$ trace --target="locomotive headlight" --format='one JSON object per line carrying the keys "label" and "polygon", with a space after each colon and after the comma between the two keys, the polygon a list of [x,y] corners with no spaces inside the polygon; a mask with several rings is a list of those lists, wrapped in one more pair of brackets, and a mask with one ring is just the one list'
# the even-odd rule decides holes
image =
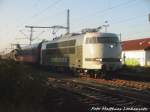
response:
{"label": "locomotive headlight", "polygon": [[102,59],[101,58],[97,58],[96,61],[98,61],[102,62]]}
{"label": "locomotive headlight", "polygon": [[102,62],[102,59],[99,59],[100,62]]}
{"label": "locomotive headlight", "polygon": [[110,47],[111,48],[113,48],[115,46],[111,44]]}

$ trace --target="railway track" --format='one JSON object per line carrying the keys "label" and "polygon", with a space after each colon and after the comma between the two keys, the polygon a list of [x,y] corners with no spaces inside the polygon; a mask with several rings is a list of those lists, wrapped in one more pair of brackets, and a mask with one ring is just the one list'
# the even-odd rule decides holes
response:
{"label": "railway track", "polygon": [[113,78],[117,78],[129,80],[139,81],[150,82],[150,76],[149,78],[150,70],[149,68],[135,68],[137,67],[134,68],[130,69],[132,68],[125,69],[127,68],[122,68],[122,70],[116,72],[114,76],[113,74]]}
{"label": "railway track", "polygon": [[[48,95],[44,102],[44,108],[49,111],[45,111],[48,112],[86,112],[88,111],[87,107],[88,109],[88,105],[85,103],[80,101],[81,98],[82,100],[81,96],[78,95],[67,91],[58,87],[50,86],[49,87]],[[43,112],[45,112],[44,110]]]}
{"label": "railway track", "polygon": [[[126,110],[129,109],[133,110],[137,109],[139,111],[148,111],[150,106],[150,100],[149,102],[150,97],[147,95],[148,96],[144,96],[138,93],[134,93],[130,91],[123,91],[115,90],[114,88],[110,88],[100,87],[94,86],[90,84],[80,82],[75,80],[76,81],[66,80],[55,80],[55,83],[51,83],[53,86],[58,88],[64,91],[71,92],[69,93],[75,94],[81,97],[82,97],[81,103],[82,102],[86,102],[92,110],[93,107],[101,107],[98,109],[108,109],[103,107],[105,106],[107,107],[111,107],[115,109],[122,109]],[[115,107],[117,108],[114,108]]]}
{"label": "railway track", "polygon": [[[137,81],[150,82],[150,77],[149,76],[145,76],[139,75],[141,76],[137,75],[132,75],[137,73],[135,73],[121,72],[119,73],[116,74],[118,75],[114,75],[113,78],[123,79],[126,80]],[[142,74],[142,73],[141,72],[141,74]]]}
{"label": "railway track", "polygon": [[89,82],[101,84],[101,85],[112,86],[123,88],[128,88],[138,90],[145,90],[143,91],[147,90],[150,90],[150,83],[148,82],[134,81],[129,80],[117,79],[110,80],[102,79],[89,78],[85,77],[84,77],[79,78],[83,81],[88,81]]}

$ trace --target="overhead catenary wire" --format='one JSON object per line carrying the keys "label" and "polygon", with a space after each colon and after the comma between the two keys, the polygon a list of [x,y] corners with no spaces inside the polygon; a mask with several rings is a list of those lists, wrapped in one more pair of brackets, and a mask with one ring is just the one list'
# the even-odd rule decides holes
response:
{"label": "overhead catenary wire", "polygon": [[62,1],[63,0],[57,0],[51,4],[47,7],[36,14],[35,14],[31,17],[36,17],[41,15],[49,9],[55,7],[58,3]]}
{"label": "overhead catenary wire", "polygon": [[[113,23],[110,22],[111,25],[116,26],[114,25],[124,24],[122,23],[133,21],[133,20],[142,18],[147,16],[147,14],[142,14],[144,15],[139,15],[129,18],[127,18],[123,20],[112,22]],[[138,25],[137,23],[136,25]]]}
{"label": "overhead catenary wire", "polygon": [[[129,22],[135,20],[136,19],[146,18],[147,17],[147,14],[142,14],[142,15],[133,16],[133,17],[127,18],[123,20],[120,19],[120,21],[116,21],[112,23],[109,23],[114,26],[114,25],[122,24],[122,23]],[[133,31],[130,33],[131,35],[136,35],[136,33],[133,33]],[[132,29],[136,29],[132,27],[128,27]],[[139,25],[139,24],[134,25],[134,27]],[[137,33],[139,34],[138,32]],[[149,31],[150,31],[150,30]],[[141,33],[142,33],[142,32]],[[133,33],[133,34],[132,33]]]}
{"label": "overhead catenary wire", "polygon": [[132,20],[143,18],[141,17],[146,17],[148,15],[146,14],[141,14],[143,15],[139,15],[129,18],[127,18],[123,20],[113,22],[110,24],[118,25],[116,24],[121,24],[125,22],[134,21]]}
{"label": "overhead catenary wire", "polygon": [[44,30],[41,32],[35,37],[34,38],[33,40],[40,38],[38,37],[40,36],[44,33],[46,32]]}
{"label": "overhead catenary wire", "polygon": [[31,22],[31,19],[35,19],[35,17],[38,17],[45,13],[47,10],[48,12],[48,9],[54,8],[58,3],[62,1],[63,0],[57,0],[55,1],[49,5],[48,6],[37,13],[31,16],[24,20],[23,21],[20,26],[21,28],[24,24],[24,23],[30,20]]}
{"label": "overhead catenary wire", "polygon": [[125,2],[123,2],[121,3],[108,8],[101,10],[96,11],[90,14],[83,16],[85,17],[80,17],[75,20],[79,20],[84,21],[85,19],[89,19],[87,17],[93,16],[99,14],[101,15],[102,14],[110,10],[121,7],[122,6],[130,4],[138,0],[129,0]]}
{"label": "overhead catenary wire", "polygon": [[[149,30],[145,31],[144,29],[144,32],[140,30],[140,31],[133,32],[129,32],[128,35],[130,36],[124,36],[124,40],[132,39],[131,38],[131,37],[142,38],[144,38],[149,37],[150,33],[150,31]],[[125,34],[124,33],[124,35],[125,35]],[[126,33],[126,35],[127,35],[127,34]]]}
{"label": "overhead catenary wire", "polygon": [[32,17],[33,20],[35,17],[38,17],[45,13],[45,12],[51,8],[54,8],[58,3],[62,1],[63,0],[57,0],[55,1],[42,10],[30,17],[29,18],[29,19],[25,20],[24,19],[24,23],[22,23],[22,27],[26,20],[27,22],[28,20],[30,19],[30,22]]}
{"label": "overhead catenary wire", "polygon": [[[131,4],[129,3],[134,2],[138,0],[131,0],[133,1],[129,0],[125,2],[123,2],[121,3],[116,5],[103,10],[97,11],[91,15],[102,13],[104,13],[115,8],[117,8],[121,6]],[[45,13],[43,12],[47,11],[48,8],[49,10],[49,7],[47,7],[46,6],[45,11],[43,10],[45,9],[41,10],[41,12]],[[41,14],[40,13],[38,14],[33,15],[36,17],[36,16],[40,16]],[[60,1],[62,0],[58,0],[53,3],[56,3]],[[118,24],[117,22],[116,24]],[[55,6],[55,5],[54,4],[54,6]],[[85,16],[85,18],[86,18],[86,17]],[[83,20],[83,19],[82,18],[82,20]],[[128,21],[129,21],[129,20],[128,19]],[[120,21],[120,23],[121,23],[121,22]],[[113,24],[114,24],[114,23],[113,22]]]}
{"label": "overhead catenary wire", "polygon": [[[128,0],[128,1],[120,3],[111,7],[101,10],[96,11],[90,14],[86,15],[83,17],[81,17],[74,20],[77,20],[81,25],[82,20],[84,22],[90,19],[87,17],[95,17],[95,15],[101,15],[107,12],[108,11],[118,8],[124,6],[128,5],[132,3],[134,3],[139,0]],[[79,24],[75,24],[72,26],[77,26]],[[104,21],[105,21],[105,20],[104,19]],[[76,28],[77,27],[75,27],[75,28]]]}
{"label": "overhead catenary wire", "polygon": [[57,12],[54,14],[48,15],[47,17],[43,18],[43,17],[38,20],[33,20],[35,21],[31,23],[36,23],[37,24],[43,22],[45,22],[47,18],[52,17],[54,17],[56,14],[57,16],[65,13],[63,12],[66,12],[66,9],[63,10],[58,12]]}

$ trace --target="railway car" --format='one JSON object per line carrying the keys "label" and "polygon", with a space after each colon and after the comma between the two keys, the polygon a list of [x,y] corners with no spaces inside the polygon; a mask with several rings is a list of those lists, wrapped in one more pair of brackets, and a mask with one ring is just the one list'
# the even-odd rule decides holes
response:
{"label": "railway car", "polygon": [[40,43],[39,43],[31,45],[25,46],[20,49],[18,49],[15,57],[15,60],[21,62],[30,63],[35,64],[39,64],[40,60],[40,54],[42,42]]}
{"label": "railway car", "polygon": [[40,64],[43,65],[54,67],[62,68],[63,69],[68,68],[74,71],[77,71],[86,73],[97,74],[101,73],[105,71],[114,71],[121,68],[121,46],[117,35],[113,33],[104,33],[98,32],[94,30],[87,30],[89,31],[85,31],[81,34],[70,34],[64,35],[58,38],[56,38],[51,41],[43,43],[41,49],[40,60]]}

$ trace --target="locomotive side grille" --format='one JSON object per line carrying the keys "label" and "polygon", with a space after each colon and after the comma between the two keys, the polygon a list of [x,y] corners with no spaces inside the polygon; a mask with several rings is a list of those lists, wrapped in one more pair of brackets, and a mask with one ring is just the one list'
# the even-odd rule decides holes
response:
{"label": "locomotive side grille", "polygon": [[63,54],[74,54],[75,52],[75,47],[70,47],[66,48],[62,48],[52,49],[47,49],[46,51],[46,55],[53,55],[57,56],[58,55],[59,56]]}
{"label": "locomotive side grille", "polygon": [[66,47],[75,46],[76,40],[68,40],[70,41],[66,41],[55,43],[53,43],[47,44],[46,48],[48,49],[51,48],[55,48]]}

